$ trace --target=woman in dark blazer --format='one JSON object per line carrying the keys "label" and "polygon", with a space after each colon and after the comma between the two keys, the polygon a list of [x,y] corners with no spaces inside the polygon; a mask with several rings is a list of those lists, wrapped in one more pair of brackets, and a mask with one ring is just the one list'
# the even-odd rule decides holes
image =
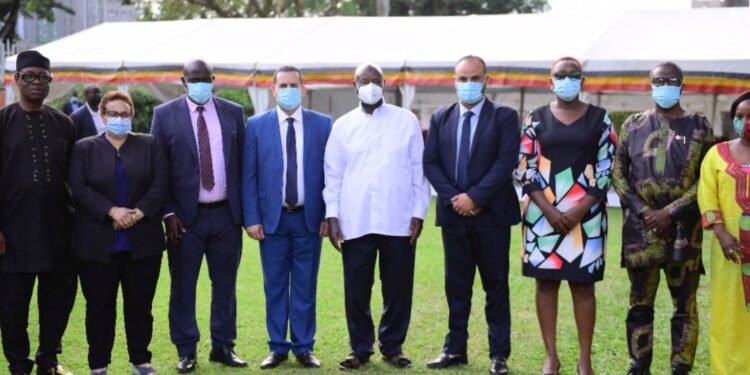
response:
{"label": "woman in dark blazer", "polygon": [[77,261],[82,290],[86,299],[86,328],[89,347],[88,358],[91,374],[106,374],[114,341],[118,288],[122,285],[127,346],[134,373],[142,375],[157,373],[150,363],[151,355],[148,348],[152,335],[153,319],[151,309],[161,266],[162,253],[165,248],[164,234],[161,222],[161,210],[167,196],[167,162],[151,135],[130,133],[134,109],[132,100],[126,93],[111,91],[103,96],[99,110],[107,131],[103,134],[82,139],[76,143],[70,165],[70,184],[76,204],[76,210],[72,242],[73,255]]}

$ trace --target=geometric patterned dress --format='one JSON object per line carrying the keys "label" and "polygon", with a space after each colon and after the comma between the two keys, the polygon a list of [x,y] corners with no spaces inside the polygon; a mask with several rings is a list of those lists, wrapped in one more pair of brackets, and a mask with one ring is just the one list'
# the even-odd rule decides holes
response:
{"label": "geometric patterned dress", "polygon": [[[553,280],[567,280],[577,282],[593,282],[601,280],[604,274],[607,225],[606,194],[611,185],[611,173],[616,145],[616,136],[609,114],[603,109],[590,104],[584,115],[568,126],[555,118],[547,105],[534,110],[527,116],[522,133],[518,166],[515,177],[522,186],[524,197],[522,271],[525,276]],[[563,213],[580,203],[588,195],[597,198],[597,202],[576,226],[566,234],[559,233],[549,224],[538,206],[527,195],[535,191],[542,191],[547,200]]]}
{"label": "geometric patterned dress", "polygon": [[702,215],[702,225],[707,229],[718,223],[722,223],[726,229],[741,244],[741,264],[733,263],[725,258],[718,240],[715,235],[711,245],[710,293],[711,317],[709,330],[710,338],[710,351],[712,375],[750,375],[750,168],[742,165],[733,157],[729,149],[729,143],[719,143],[709,150],[702,163],[700,181],[698,189],[698,201]]}

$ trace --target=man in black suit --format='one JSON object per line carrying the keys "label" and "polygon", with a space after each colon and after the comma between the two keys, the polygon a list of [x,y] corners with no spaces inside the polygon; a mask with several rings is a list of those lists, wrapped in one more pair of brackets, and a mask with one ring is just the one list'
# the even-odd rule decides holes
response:
{"label": "man in black suit", "polygon": [[196,287],[202,263],[205,256],[212,289],[210,325],[212,348],[208,360],[234,367],[246,367],[247,363],[234,353],[236,334],[236,281],[242,248],[242,211],[240,187],[241,165],[245,124],[243,109],[240,105],[213,95],[213,68],[203,60],[193,60],[184,65],[182,81],[187,90],[186,94],[154,108],[151,132],[169,160],[169,194],[164,206],[171,282],[169,317],[171,338],[178,351],[177,371],[183,374],[194,371],[197,364],[196,353],[200,335],[196,317]]}
{"label": "man in black suit", "polygon": [[510,318],[508,276],[508,254],[510,242],[510,227],[520,222],[518,198],[513,186],[512,174],[517,162],[519,147],[519,123],[516,111],[506,106],[490,101],[484,94],[489,77],[484,60],[476,56],[467,56],[460,59],[455,67],[455,81],[459,102],[442,108],[433,113],[424,155],[424,172],[438,194],[437,209],[437,225],[441,226],[445,255],[445,286],[449,309],[449,330],[441,355],[427,364],[428,368],[442,368],[468,363],[467,354],[468,325],[475,271],[478,267],[486,297],[485,310],[491,359],[490,374],[508,374],[506,361],[510,353]]}
{"label": "man in black suit", "polygon": [[101,99],[101,92],[97,85],[89,84],[84,89],[84,96],[87,103],[81,107],[70,115],[74,123],[76,129],[77,141],[87,137],[104,133],[106,126],[102,123],[101,118],[98,114],[99,106]]}

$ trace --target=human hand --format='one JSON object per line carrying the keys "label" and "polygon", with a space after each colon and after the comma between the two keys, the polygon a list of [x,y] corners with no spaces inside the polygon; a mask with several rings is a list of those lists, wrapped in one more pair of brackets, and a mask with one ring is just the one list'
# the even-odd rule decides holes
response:
{"label": "human hand", "polygon": [[473,216],[477,214],[476,210],[476,206],[472,199],[465,193],[461,193],[451,198],[452,207],[459,215],[464,216]]}
{"label": "human hand", "polygon": [[180,219],[175,215],[169,215],[165,220],[166,225],[167,229],[167,237],[170,243],[174,244],[178,244],[180,242],[186,231]]}
{"label": "human hand", "polygon": [[327,237],[328,235],[329,230],[328,227],[328,223],[325,221],[324,221],[320,223],[319,231],[319,235],[322,237]]}
{"label": "human hand", "polygon": [[265,238],[262,224],[254,224],[256,225],[251,225],[247,227],[246,226],[246,231],[250,238],[251,238],[258,241],[262,240]]}
{"label": "human hand", "polygon": [[721,246],[722,251],[725,258],[733,263],[740,264],[741,261],[740,258],[741,247],[739,243],[736,238],[735,238],[724,229],[718,230],[715,229],[714,231]]}
{"label": "human hand", "polygon": [[415,217],[414,216],[411,220],[410,229],[410,234],[411,236],[410,241],[410,245],[414,245],[416,242],[422,231],[423,227],[423,220]]}
{"label": "human hand", "polygon": [[571,219],[566,219],[562,213],[558,210],[553,207],[547,211],[543,213],[548,223],[558,232],[562,234],[566,234],[573,228],[575,224],[570,223]]}
{"label": "human hand", "polygon": [[645,224],[646,229],[654,231],[660,233],[665,233],[668,228],[671,228],[673,221],[671,216],[666,210],[662,209],[655,210],[650,210],[646,211],[643,215],[643,219]]}
{"label": "human hand", "polygon": [[344,241],[342,233],[337,218],[327,218],[328,226],[328,231],[329,239],[331,243],[336,250],[340,252],[342,251],[341,245]]}
{"label": "human hand", "polygon": [[108,215],[112,218],[115,229],[127,229],[133,226],[137,222],[136,215],[134,211],[127,208],[119,207],[112,207],[109,211]]}

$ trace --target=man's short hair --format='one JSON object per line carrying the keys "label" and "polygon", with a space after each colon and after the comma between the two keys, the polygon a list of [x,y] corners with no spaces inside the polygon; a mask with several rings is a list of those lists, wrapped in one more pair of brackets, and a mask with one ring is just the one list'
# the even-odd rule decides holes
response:
{"label": "man's short hair", "polygon": [[583,65],[580,60],[574,57],[570,56],[563,56],[553,61],[550,67],[551,70],[554,69],[555,65],[560,62],[563,61],[570,61],[576,64],[581,70],[582,73],[583,71]]}
{"label": "man's short hair", "polygon": [[301,71],[297,68],[293,66],[283,66],[279,68],[273,73],[273,80],[274,86],[276,83],[278,74],[282,72],[296,72],[298,75],[300,84],[304,83],[303,82],[303,75]]}
{"label": "man's short hair", "polygon": [[466,55],[458,60],[454,66],[454,70],[457,65],[463,61],[468,60],[472,60],[477,61],[481,64],[483,68],[484,74],[487,74],[487,67],[486,63],[483,58],[480,57],[476,55]]}
{"label": "man's short hair", "polygon": [[650,73],[659,68],[670,68],[676,71],[681,82],[682,81],[683,81],[684,76],[683,75],[683,71],[676,63],[669,61],[664,61],[657,64],[657,65],[652,68]]}

